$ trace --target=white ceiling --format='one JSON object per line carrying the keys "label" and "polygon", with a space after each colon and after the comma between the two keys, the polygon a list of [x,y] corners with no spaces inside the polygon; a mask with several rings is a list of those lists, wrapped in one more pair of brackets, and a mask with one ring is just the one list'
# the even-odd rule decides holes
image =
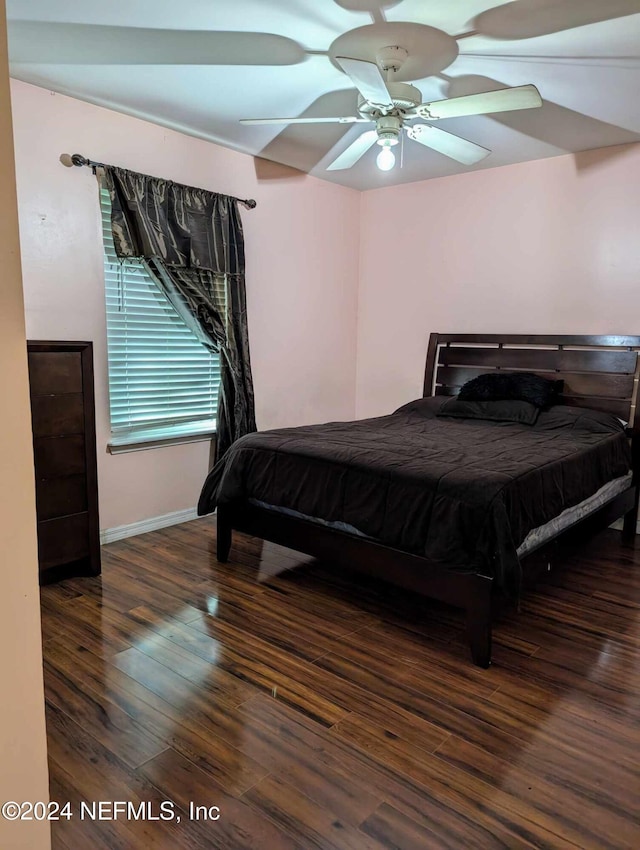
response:
{"label": "white ceiling", "polygon": [[438,126],[493,150],[491,156],[471,168],[484,168],[640,140],[640,0],[517,0],[501,4],[482,0],[164,0],[7,0],[11,70],[14,77],[149,120],[361,190],[468,171],[466,167],[409,140],[404,143],[403,166],[385,174],[376,168],[374,149],[348,171],[325,172],[326,166],[368,125],[244,126],[237,122],[241,118],[355,115],[356,95],[349,79],[331,62],[331,55],[354,55],[374,61],[377,47],[400,43],[411,55],[397,79],[410,79],[429,100],[533,82],[545,100],[541,109],[440,121]]}

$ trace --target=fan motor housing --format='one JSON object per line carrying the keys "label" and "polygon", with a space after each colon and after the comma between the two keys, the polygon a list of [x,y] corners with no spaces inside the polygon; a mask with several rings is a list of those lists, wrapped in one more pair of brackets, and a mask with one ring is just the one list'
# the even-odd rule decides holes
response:
{"label": "fan motor housing", "polygon": [[378,137],[378,144],[389,146],[398,144],[400,132],[402,128],[403,122],[402,118],[398,116],[389,115],[379,117],[376,121],[376,129]]}
{"label": "fan motor housing", "polygon": [[[413,109],[422,103],[422,93],[415,87],[407,83],[400,83],[388,82],[387,86],[395,108],[401,111],[405,111]],[[360,95],[358,102],[358,111],[365,117],[369,117],[374,113],[382,113],[379,108],[371,104]]]}

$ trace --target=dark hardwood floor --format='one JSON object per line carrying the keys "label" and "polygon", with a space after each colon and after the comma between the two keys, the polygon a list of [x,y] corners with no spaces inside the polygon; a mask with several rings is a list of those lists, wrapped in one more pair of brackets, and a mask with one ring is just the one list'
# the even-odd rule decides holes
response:
{"label": "dark hardwood floor", "polygon": [[[640,551],[622,547],[618,532],[608,531],[566,558],[539,588],[522,598],[521,611],[502,616],[495,628],[494,666],[482,671],[469,663],[461,613],[356,577],[258,540],[236,535],[229,564],[217,564],[212,517],[105,546],[102,577],[69,580],[41,589],[52,800],[72,803],[73,818],[52,824],[56,850],[193,850],[424,849],[639,848],[640,844]],[[162,801],[175,803],[176,820],[133,820],[104,808],[102,821],[79,813],[82,801],[146,802],[148,814],[158,818]],[[219,808],[219,820],[189,819],[189,804]]]}

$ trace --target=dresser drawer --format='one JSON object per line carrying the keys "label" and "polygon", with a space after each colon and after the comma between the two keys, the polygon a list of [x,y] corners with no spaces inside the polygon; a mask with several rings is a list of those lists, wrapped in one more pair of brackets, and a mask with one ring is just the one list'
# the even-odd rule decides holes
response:
{"label": "dresser drawer", "polygon": [[85,472],[86,461],[85,456],[85,442],[83,434],[72,436],[34,438],[34,452],[36,479],[41,479],[80,474]]}
{"label": "dresser drawer", "polygon": [[80,559],[89,555],[89,516],[87,511],[79,514],[38,522],[38,546],[40,569],[43,570]]}
{"label": "dresser drawer", "polygon": [[42,437],[79,434],[84,434],[84,398],[82,394],[67,394],[65,395],[46,395],[32,397],[31,401],[33,433],[35,437]]}
{"label": "dresser drawer", "polygon": [[32,396],[39,395],[75,393],[82,393],[83,389],[82,370],[82,360],[80,352],[38,352],[30,351],[28,355],[30,390]]}
{"label": "dresser drawer", "polygon": [[40,521],[80,513],[88,509],[86,475],[74,475],[74,476],[46,479],[37,482],[36,493],[37,516]]}

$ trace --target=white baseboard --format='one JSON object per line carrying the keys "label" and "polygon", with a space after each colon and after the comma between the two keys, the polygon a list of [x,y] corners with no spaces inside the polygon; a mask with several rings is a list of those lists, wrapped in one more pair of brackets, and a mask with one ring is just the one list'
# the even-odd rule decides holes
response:
{"label": "white baseboard", "polygon": [[112,528],[101,530],[100,535],[100,540],[101,544],[106,544],[155,530],[190,521],[197,518],[197,512],[195,507],[159,516],[153,517],[133,523]]}

